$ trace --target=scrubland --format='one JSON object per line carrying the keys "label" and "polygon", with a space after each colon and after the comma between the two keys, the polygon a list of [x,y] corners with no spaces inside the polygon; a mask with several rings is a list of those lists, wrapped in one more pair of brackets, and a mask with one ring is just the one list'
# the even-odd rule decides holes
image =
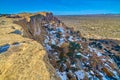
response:
{"label": "scrubland", "polygon": [[72,27],[76,28],[74,29],[76,30],[80,30],[82,34],[83,35],[88,38],[111,38],[120,39],[120,15],[87,15],[75,16],[69,15],[71,16],[57,16],[60,20],[64,22],[67,26]]}

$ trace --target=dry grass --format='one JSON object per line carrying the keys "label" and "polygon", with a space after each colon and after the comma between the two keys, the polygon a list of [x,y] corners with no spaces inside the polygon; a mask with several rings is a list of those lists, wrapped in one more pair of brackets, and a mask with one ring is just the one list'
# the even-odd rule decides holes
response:
{"label": "dry grass", "polygon": [[[47,68],[46,69],[46,65],[43,59],[46,54],[45,50],[42,48],[43,47],[36,42],[34,41],[27,41],[27,43],[23,43],[22,45],[16,47],[12,47],[5,53],[0,55],[0,60],[1,58],[0,62],[1,66],[0,64],[0,70],[1,74],[0,76],[0,80],[50,80],[50,75]],[[34,45],[36,46],[33,46]]]}
{"label": "dry grass", "polygon": [[60,20],[61,19],[67,26],[72,27],[73,27],[77,30],[80,30],[82,34],[83,35],[87,37],[91,37],[96,38],[99,36],[99,37],[110,38],[120,38],[120,16],[107,15],[105,16],[106,15],[98,16],[93,15],[91,16],[58,16]]}
{"label": "dry grass", "polygon": [[24,39],[21,35],[15,34],[9,34],[12,32],[16,30],[20,30],[21,32],[21,27],[20,26],[13,23],[14,19],[7,18],[3,17],[0,17],[0,24],[1,22],[0,27],[0,45],[6,44],[6,43],[10,44],[17,41],[17,42],[24,41]]}
{"label": "dry grass", "polygon": [[16,29],[21,31],[21,26],[19,26],[13,23],[14,20],[18,20],[16,19],[1,17],[0,18],[0,46],[6,44],[11,44],[15,42],[19,42],[21,44],[18,46],[10,46],[10,48],[5,52],[0,54],[0,80],[60,80],[58,79],[60,78],[56,77],[54,68],[53,68],[49,62],[46,52],[40,43],[37,42],[33,40],[23,37],[21,36],[23,35],[15,34],[8,34]]}

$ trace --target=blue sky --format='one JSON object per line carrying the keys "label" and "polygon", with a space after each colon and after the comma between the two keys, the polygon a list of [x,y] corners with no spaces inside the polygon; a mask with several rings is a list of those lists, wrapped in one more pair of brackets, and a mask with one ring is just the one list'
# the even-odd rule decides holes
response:
{"label": "blue sky", "polygon": [[34,12],[45,11],[52,12],[57,15],[65,15],[78,14],[76,15],[81,14],[102,14],[113,13],[115,14],[120,13],[120,0],[0,0],[0,13],[12,13],[29,12]]}

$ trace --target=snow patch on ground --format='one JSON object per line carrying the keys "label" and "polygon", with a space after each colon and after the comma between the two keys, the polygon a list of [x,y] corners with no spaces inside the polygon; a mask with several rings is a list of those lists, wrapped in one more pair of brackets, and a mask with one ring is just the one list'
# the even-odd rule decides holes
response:
{"label": "snow patch on ground", "polygon": [[66,72],[59,72],[57,69],[57,73],[61,79],[62,80],[68,80],[67,77]]}
{"label": "snow patch on ground", "polygon": [[75,74],[77,76],[78,80],[84,79],[85,75],[83,70],[78,70],[80,71],[76,71]]}

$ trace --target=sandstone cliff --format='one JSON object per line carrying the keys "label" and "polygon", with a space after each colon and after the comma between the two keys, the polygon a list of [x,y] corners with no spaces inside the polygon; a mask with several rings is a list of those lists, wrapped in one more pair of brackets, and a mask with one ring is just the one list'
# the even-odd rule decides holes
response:
{"label": "sandstone cliff", "polygon": [[[21,18],[17,21],[15,17],[14,23],[21,25],[21,29],[16,29],[15,27],[11,26],[12,30],[11,29],[7,30],[7,28],[6,27],[6,32],[2,32],[3,35],[8,35],[7,37],[9,38],[15,36],[13,40],[3,41],[0,43],[3,44],[0,48],[2,54],[1,55],[1,64],[0,68],[1,72],[1,79],[15,80],[20,79],[20,80],[24,79],[39,80],[59,80],[59,76],[61,80],[109,80],[111,79],[116,80],[120,79],[119,63],[120,57],[119,58],[120,47],[117,43],[112,40],[107,40],[87,39],[83,37],[82,38],[80,31],[75,31],[74,28],[70,28],[65,25],[58,19],[51,14],[53,13],[40,12],[42,13],[30,14],[18,14]],[[4,39],[6,38],[4,37],[0,37]],[[7,42],[9,44],[4,44]],[[11,71],[13,69],[16,71]],[[7,61],[7,63],[4,62]],[[50,64],[51,62],[52,66]],[[23,37],[20,36],[22,35]]]}
{"label": "sandstone cliff", "polygon": [[[58,78],[57,76],[54,69],[49,62],[48,55],[47,57],[46,51],[43,46],[39,43],[32,39],[28,39],[30,38],[34,38],[33,37],[29,31],[27,33],[27,28],[30,29],[31,29],[30,31],[32,32],[32,29],[28,27],[26,27],[26,29],[18,25],[13,23],[15,21],[19,21],[19,19],[17,18],[9,18],[1,17],[0,20],[0,80],[59,80],[59,76]],[[28,36],[29,38],[25,37],[22,36],[24,35]],[[25,34],[23,33],[24,31],[22,30],[26,30],[26,32]],[[38,33],[40,32],[33,34],[34,35],[40,34]],[[38,25],[37,27],[38,29],[39,24],[36,25]],[[35,25],[34,22],[33,25]],[[28,24],[27,21],[26,23]],[[32,24],[31,25],[32,27]]]}
{"label": "sandstone cliff", "polygon": [[26,14],[25,16],[25,13],[23,17],[23,15],[19,15],[24,18],[23,19],[19,21],[16,21],[14,22],[22,26],[23,30],[24,36],[35,40],[39,42],[43,42],[44,38],[46,34],[45,28],[43,28],[44,24],[51,23],[60,23],[60,19],[59,21],[56,17],[54,17],[52,13],[51,13],[42,12],[38,13],[30,15]]}

